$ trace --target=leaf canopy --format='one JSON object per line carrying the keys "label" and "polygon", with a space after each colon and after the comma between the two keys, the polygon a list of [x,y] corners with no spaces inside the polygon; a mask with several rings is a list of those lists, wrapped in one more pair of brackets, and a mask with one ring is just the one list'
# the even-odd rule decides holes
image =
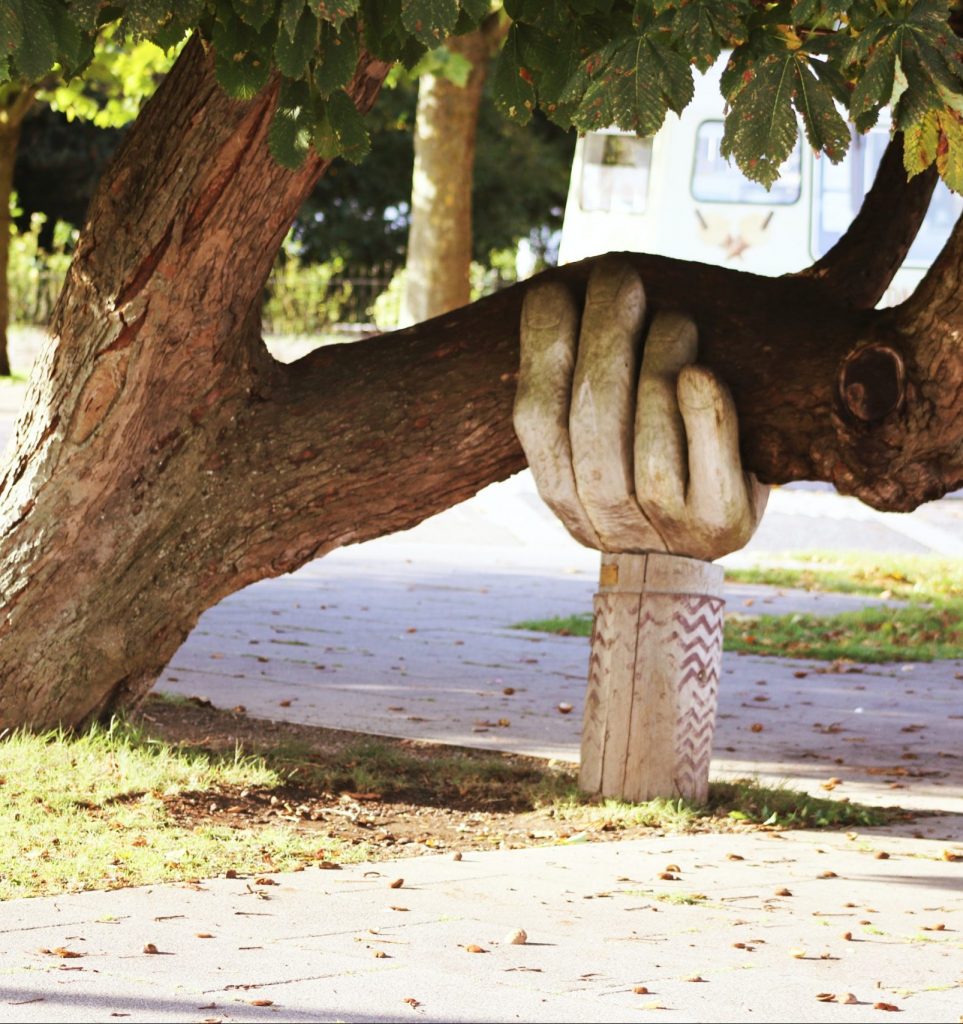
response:
{"label": "leaf canopy", "polygon": [[[514,20],[493,75],[497,106],[523,124],[538,105],[558,125],[583,131],[611,125],[648,135],[658,130],[668,111],[681,111],[693,97],[693,77],[727,54],[721,90],[728,109],[723,147],[750,179],[771,185],[796,142],[800,124],[811,146],[836,163],[846,154],[852,121],[858,131],[868,131],[888,107],[893,128],[904,132],[906,169],[911,175],[934,163],[949,186],[963,188],[963,47],[952,26],[957,8],[943,0],[504,0],[504,15]],[[281,79],[281,96],[271,133],[272,153],[285,166],[298,167],[312,146],[321,155],[361,159],[369,147],[364,120],[348,111],[346,91],[361,51],[412,68],[450,35],[469,31],[492,11],[492,0],[5,0],[0,6],[0,82],[40,81],[54,68],[69,78],[84,72],[93,59],[95,38],[106,25],[117,22],[115,37],[134,43],[147,40],[167,49],[196,29],[214,49],[217,79],[231,96],[250,99],[276,75]]]}

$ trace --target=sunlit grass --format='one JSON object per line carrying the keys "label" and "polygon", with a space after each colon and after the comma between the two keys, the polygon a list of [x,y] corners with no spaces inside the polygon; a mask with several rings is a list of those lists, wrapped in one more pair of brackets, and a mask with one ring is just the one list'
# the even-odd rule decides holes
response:
{"label": "sunlit grass", "polygon": [[[727,570],[727,579],[736,582],[765,583],[781,587],[863,594],[906,601],[904,607],[878,606],[827,616],[804,614],[729,617],[725,625],[724,647],[728,651],[832,660],[843,659],[867,662],[900,661],[926,661],[963,658],[963,561],[926,556],[880,556],[857,553],[824,555],[805,553],[784,558],[803,565],[761,566],[749,569]],[[582,637],[591,636],[592,615],[588,614],[531,620],[516,624],[518,628]]]}
{"label": "sunlit grass", "polygon": [[153,741],[129,725],[116,722],[108,729],[96,728],[77,736],[55,731],[41,736],[17,732],[0,741],[0,830],[6,839],[0,849],[0,898],[122,886],[215,875],[229,868],[240,872],[290,869],[316,855],[319,839],[277,827],[238,829],[216,826],[186,828],[170,820],[163,797],[183,793],[217,795],[222,787],[279,785],[282,778],[259,758],[216,759],[199,752],[180,751]]}
{"label": "sunlit grass", "polygon": [[[887,811],[761,786],[753,782],[713,783],[704,807],[680,800],[655,800],[636,805],[588,798],[578,792],[575,766],[434,745],[406,746],[405,742],[361,737],[324,756],[308,745],[280,742],[251,755],[207,753],[157,741],[131,725],[115,721],[110,728],[94,728],[84,733],[11,734],[0,742],[0,869],[0,899],[211,877],[231,869],[242,874],[295,869],[318,860],[355,861],[393,855],[371,838],[334,839],[292,825],[254,823],[235,815],[230,826],[214,823],[203,813],[208,803],[243,801],[248,786],[261,800],[276,789],[283,805],[290,785],[338,804],[339,794],[365,793],[365,799],[404,800],[465,811],[547,818],[572,835],[598,836],[640,827],[669,831],[702,831],[744,825],[810,827],[879,824],[887,819]],[[198,809],[193,828],[171,814],[171,803],[180,796]]]}

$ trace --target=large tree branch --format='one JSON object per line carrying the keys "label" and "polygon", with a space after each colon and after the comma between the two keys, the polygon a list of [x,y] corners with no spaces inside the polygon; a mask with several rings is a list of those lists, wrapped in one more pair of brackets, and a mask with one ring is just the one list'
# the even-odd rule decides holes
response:
{"label": "large tree branch", "polygon": [[[57,313],[56,335],[40,356],[18,432],[18,449],[0,481],[0,725],[75,723],[145,693],[204,609],[248,582],[292,569],[323,551],[411,525],[525,465],[512,425],[522,285],[395,335],[323,349],[288,367],[272,361],[259,340],[257,299],[280,238],[321,164],[284,172],[269,156],[266,135],[273,90],[244,105],[217,90],[210,56],[196,43],[185,51],[104,178]],[[642,275],[652,308],[685,309],[698,326],[701,358],[730,384],[739,412],[745,463],[767,481],[822,478],[885,508],[908,508],[963,482],[962,417],[937,392],[963,375],[953,304],[959,289],[958,236],[915,302],[898,311],[859,310],[836,299],[822,281],[804,278],[771,279],[651,256],[626,254]],[[385,66],[364,59],[353,87],[360,106],[376,92]],[[592,261],[550,272],[580,300]]]}
{"label": "large tree branch", "polygon": [[879,302],[905,258],[925,217],[937,178],[935,167],[931,167],[908,182],[903,162],[903,139],[898,133],[887,146],[872,186],[851,225],[834,246],[818,261],[798,275],[820,280],[837,300],[858,308],[871,309]]}

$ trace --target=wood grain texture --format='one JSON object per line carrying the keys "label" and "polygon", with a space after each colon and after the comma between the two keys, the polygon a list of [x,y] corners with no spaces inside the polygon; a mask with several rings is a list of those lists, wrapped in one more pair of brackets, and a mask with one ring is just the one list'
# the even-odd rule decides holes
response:
{"label": "wood grain texture", "polygon": [[[722,569],[705,563],[658,554],[654,555],[604,555],[600,591],[595,600],[595,620],[583,730],[580,786],[587,792],[635,802],[661,797],[679,797],[698,802],[706,798],[720,672],[724,602],[721,597]],[[651,570],[654,585],[647,589],[646,568]]]}

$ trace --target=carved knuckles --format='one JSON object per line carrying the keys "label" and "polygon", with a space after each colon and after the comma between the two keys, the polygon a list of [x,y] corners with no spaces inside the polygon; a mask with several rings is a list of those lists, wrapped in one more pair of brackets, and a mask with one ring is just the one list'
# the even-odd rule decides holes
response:
{"label": "carved knuckles", "polygon": [[710,560],[742,547],[753,534],[764,509],[769,491],[741,469],[736,411],[727,387],[707,368],[693,365],[698,350],[695,323],[681,313],[661,312],[654,317],[642,348],[640,342],[646,311],[643,285],[629,264],[606,259],[592,271],[581,318],[568,291],[556,282],[531,288],[522,311],[520,372],[513,422],[541,496],[575,538],[587,546],[607,551],[662,551]]}

